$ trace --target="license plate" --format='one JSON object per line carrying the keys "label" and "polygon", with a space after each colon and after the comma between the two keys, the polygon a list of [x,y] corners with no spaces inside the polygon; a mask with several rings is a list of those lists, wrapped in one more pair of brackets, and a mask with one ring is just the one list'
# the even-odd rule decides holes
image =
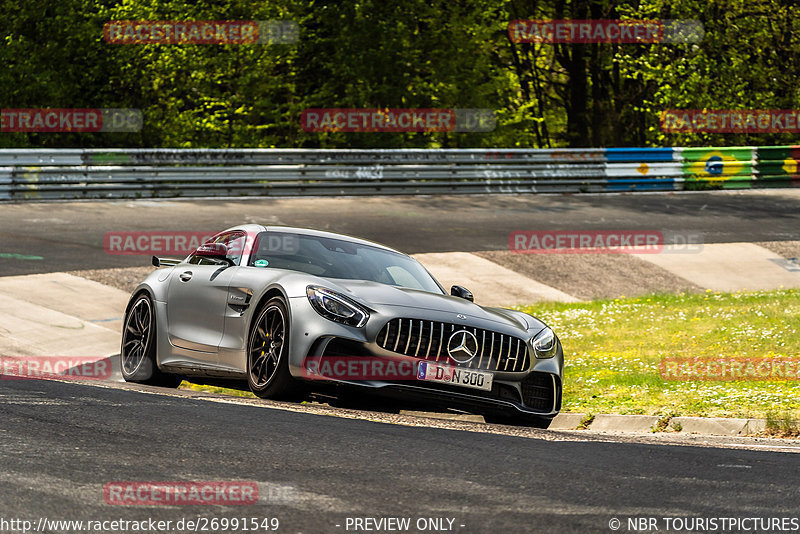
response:
{"label": "license plate", "polygon": [[421,362],[419,368],[417,376],[418,380],[422,380],[443,383],[487,391],[492,389],[493,374],[488,372],[479,371],[450,366],[439,365],[427,362]]}

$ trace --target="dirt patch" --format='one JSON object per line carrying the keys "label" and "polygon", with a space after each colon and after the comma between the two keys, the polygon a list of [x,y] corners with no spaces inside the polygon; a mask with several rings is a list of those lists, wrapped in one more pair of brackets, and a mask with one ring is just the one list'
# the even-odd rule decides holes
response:
{"label": "dirt patch", "polygon": [[141,281],[156,268],[152,266],[145,266],[141,267],[116,268],[108,269],[86,270],[72,271],[67,273],[91,280],[128,292],[132,292]]}
{"label": "dirt patch", "polygon": [[642,260],[633,255],[621,254],[519,254],[508,251],[489,251],[473,253],[542,283],[584,300],[644,295],[659,292],[669,293],[690,292],[701,292],[702,288],[663,269]]}
{"label": "dirt patch", "polygon": [[786,259],[793,258],[800,258],[800,241],[772,241],[768,242],[761,242],[753,243],[764,248]]}

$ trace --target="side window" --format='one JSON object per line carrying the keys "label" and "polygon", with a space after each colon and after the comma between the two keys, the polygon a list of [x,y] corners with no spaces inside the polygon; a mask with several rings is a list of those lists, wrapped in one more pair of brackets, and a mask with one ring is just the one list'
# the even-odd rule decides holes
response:
{"label": "side window", "polygon": [[[247,238],[246,233],[240,231],[230,232],[217,235],[205,243],[220,243],[226,245],[228,252],[227,257],[232,260],[235,265],[239,265],[242,257]],[[195,252],[189,258],[188,263],[198,265],[216,265],[219,263]]]}
{"label": "side window", "polygon": [[228,250],[227,257],[233,261],[236,266],[240,265],[243,254],[247,236],[244,232],[231,232],[231,233],[220,235],[215,242],[225,244]]}
{"label": "side window", "polygon": [[216,262],[208,259],[194,252],[188,259],[187,263],[195,265],[216,265]]}

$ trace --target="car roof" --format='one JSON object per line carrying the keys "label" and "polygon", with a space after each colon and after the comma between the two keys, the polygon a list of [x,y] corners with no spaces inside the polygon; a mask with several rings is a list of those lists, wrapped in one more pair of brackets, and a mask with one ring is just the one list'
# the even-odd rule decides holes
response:
{"label": "car roof", "polygon": [[348,235],[299,227],[283,226],[272,225],[268,226],[255,224],[246,224],[231,228],[225,231],[238,230],[242,230],[249,233],[272,232],[277,232],[299,234],[335,239],[375,247],[380,249],[405,255],[406,254],[381,244]]}

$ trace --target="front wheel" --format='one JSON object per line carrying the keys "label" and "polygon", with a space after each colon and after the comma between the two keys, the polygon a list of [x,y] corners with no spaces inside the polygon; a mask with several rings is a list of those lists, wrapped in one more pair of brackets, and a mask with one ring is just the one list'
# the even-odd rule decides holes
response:
{"label": "front wheel", "polygon": [[177,387],[181,381],[180,377],[163,373],[158,368],[156,360],[156,328],[155,313],[152,301],[148,295],[143,293],[139,295],[128,311],[125,318],[120,351],[120,364],[122,375],[125,381],[168,387]]}
{"label": "front wheel", "polygon": [[263,398],[288,398],[297,392],[297,386],[289,371],[288,365],[289,349],[289,327],[287,307],[283,299],[278,296],[268,301],[257,313],[250,329],[247,358],[249,387],[254,394]]}

